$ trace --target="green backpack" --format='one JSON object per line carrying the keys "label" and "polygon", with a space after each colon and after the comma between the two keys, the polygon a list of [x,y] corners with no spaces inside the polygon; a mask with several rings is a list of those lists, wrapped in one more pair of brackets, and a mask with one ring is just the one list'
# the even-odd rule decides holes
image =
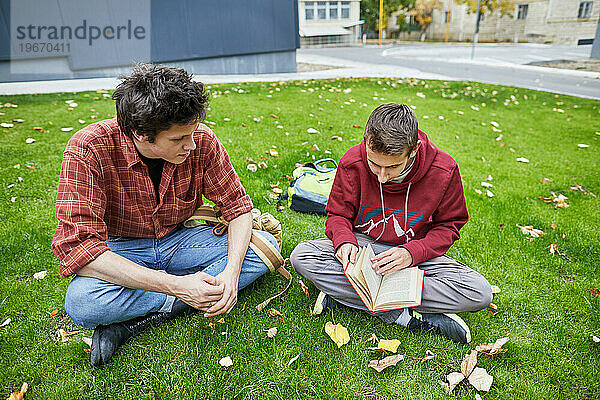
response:
{"label": "green backpack", "polygon": [[[312,162],[306,163],[302,166],[297,168],[293,171],[293,179],[290,183],[287,193],[280,195],[277,203],[279,211],[282,209],[280,202],[284,200],[288,200],[288,206],[293,210],[298,212],[319,214],[326,215],[325,208],[333,183],[337,169],[337,164],[335,160],[328,158]],[[332,163],[334,167],[324,166],[328,162]]]}

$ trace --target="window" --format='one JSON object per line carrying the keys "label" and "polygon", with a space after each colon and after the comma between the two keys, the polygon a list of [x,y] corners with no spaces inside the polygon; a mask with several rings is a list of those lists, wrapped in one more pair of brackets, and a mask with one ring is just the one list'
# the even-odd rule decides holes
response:
{"label": "window", "polygon": [[446,11],[445,14],[445,23],[447,24],[451,22],[450,20],[451,16],[450,11]]}
{"label": "window", "polygon": [[338,19],[338,2],[336,1],[332,1],[334,2],[329,2],[329,19],[333,20]]}
{"label": "window", "polygon": [[305,14],[305,20],[313,20],[317,19],[322,20],[336,20],[340,18],[345,19],[350,19],[350,1],[308,1],[304,2]]}
{"label": "window", "polygon": [[592,9],[592,1],[583,1],[579,3],[578,18],[581,19],[586,19],[590,18]]}
{"label": "window", "polygon": [[525,20],[527,16],[528,8],[528,4],[523,4],[525,5],[519,5],[518,7],[517,20]]}
{"label": "window", "polygon": [[348,1],[342,1],[341,4],[341,18],[344,19],[349,19],[350,17],[350,2]]}
{"label": "window", "polygon": [[317,2],[317,16],[319,20],[322,20],[327,19],[327,12],[326,14],[327,8],[327,2],[322,1],[318,1],[320,2]]}
{"label": "window", "polygon": [[312,20],[315,18],[314,11],[314,2],[306,2],[304,3],[305,7],[305,19],[308,20]]}

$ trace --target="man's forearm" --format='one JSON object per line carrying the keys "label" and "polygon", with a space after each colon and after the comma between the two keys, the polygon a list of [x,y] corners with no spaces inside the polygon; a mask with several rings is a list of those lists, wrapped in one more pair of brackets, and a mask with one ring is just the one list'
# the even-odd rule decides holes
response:
{"label": "man's forearm", "polygon": [[248,212],[237,217],[230,221],[228,231],[228,256],[227,267],[235,269],[232,272],[239,274],[241,270],[242,263],[247,252],[252,232],[252,214]]}
{"label": "man's forearm", "polygon": [[108,282],[125,287],[174,295],[178,277],[138,265],[124,257],[109,250],[103,253],[95,259],[77,271],[77,275],[96,278]]}

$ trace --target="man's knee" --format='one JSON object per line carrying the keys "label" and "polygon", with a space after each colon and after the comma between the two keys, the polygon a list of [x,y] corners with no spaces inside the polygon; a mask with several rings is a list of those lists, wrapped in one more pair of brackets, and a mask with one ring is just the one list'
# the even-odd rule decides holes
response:
{"label": "man's knee", "polygon": [[75,277],[69,284],[65,297],[65,310],[73,322],[87,329],[93,329],[100,324],[98,316],[98,310],[95,310],[95,305],[91,297],[90,284],[90,280],[94,278],[80,277]]}
{"label": "man's knee", "polygon": [[492,303],[493,297],[491,286],[487,280],[482,276],[477,282],[476,291],[473,297],[473,305],[474,311],[478,311],[486,308]]}
{"label": "man's knee", "polygon": [[290,262],[292,266],[296,272],[303,276],[306,271],[305,267],[307,264],[306,256],[311,254],[315,250],[310,245],[308,240],[301,242],[295,247],[290,256]]}

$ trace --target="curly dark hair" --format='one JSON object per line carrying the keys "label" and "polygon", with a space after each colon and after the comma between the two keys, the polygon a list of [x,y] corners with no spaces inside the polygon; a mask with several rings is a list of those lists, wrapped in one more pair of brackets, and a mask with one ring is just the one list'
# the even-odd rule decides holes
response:
{"label": "curly dark hair", "polygon": [[364,136],[365,142],[372,150],[389,155],[403,155],[407,154],[417,145],[418,137],[418,125],[416,117],[414,113],[410,107],[404,104],[387,103],[381,105],[374,110],[370,116],[366,125]]}
{"label": "curly dark hair", "polygon": [[152,143],[159,132],[170,129],[173,125],[185,125],[198,121],[205,120],[209,97],[202,83],[193,81],[192,76],[183,69],[151,64],[136,64],[133,69],[131,75],[118,77],[122,80],[111,97],[116,101],[117,121],[124,134],[131,137],[134,130],[147,138]]}

